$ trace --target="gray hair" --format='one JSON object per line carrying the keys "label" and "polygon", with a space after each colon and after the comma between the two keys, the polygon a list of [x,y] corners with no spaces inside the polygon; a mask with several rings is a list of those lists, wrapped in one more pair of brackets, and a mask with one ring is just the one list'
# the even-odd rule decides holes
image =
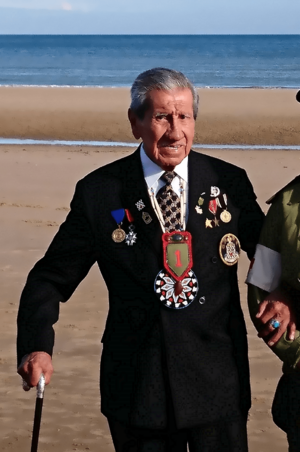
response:
{"label": "gray hair", "polygon": [[199,96],[196,89],[188,78],[182,73],[175,70],[164,68],[153,68],[138,75],[131,88],[131,102],[130,109],[141,119],[143,119],[146,111],[149,107],[149,104],[147,96],[150,91],[155,90],[170,90],[178,88],[188,88],[192,92],[193,100],[193,115],[195,120],[198,113]]}

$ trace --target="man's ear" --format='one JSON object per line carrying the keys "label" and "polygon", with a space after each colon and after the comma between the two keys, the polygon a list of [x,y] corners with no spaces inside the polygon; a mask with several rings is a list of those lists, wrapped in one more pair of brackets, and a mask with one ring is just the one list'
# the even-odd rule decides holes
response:
{"label": "man's ear", "polygon": [[128,118],[130,122],[133,135],[136,139],[139,139],[141,137],[140,130],[140,121],[139,119],[133,111],[129,108],[128,111]]}

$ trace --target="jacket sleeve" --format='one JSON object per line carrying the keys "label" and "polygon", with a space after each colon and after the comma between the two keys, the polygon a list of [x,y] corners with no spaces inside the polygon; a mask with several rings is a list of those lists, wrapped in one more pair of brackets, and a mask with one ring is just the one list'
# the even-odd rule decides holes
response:
{"label": "jacket sleeve", "polygon": [[[241,244],[241,248],[245,251],[250,259],[253,257],[264,219],[264,215],[256,200],[256,196],[251,183],[245,171],[241,169],[235,178],[231,177],[234,184],[232,187],[232,198],[240,210],[238,226],[238,236]],[[240,386],[240,407],[246,418],[251,405],[251,398],[249,390],[249,373],[248,350],[246,327],[240,304],[240,299],[237,285],[232,283],[232,290],[231,297],[232,301],[231,306],[229,329],[233,345],[233,351],[238,367]]]}
{"label": "jacket sleeve", "polygon": [[243,170],[237,186],[235,197],[241,212],[240,213],[238,228],[239,232],[239,237],[242,249],[247,253],[249,259],[253,258],[255,251],[255,247],[258,242],[264,219],[264,214],[256,200],[256,196],[251,183],[245,171]]}
{"label": "jacket sleeve", "polygon": [[[267,215],[261,232],[258,246],[255,254],[253,266],[249,271],[246,282],[248,283],[248,304],[250,316],[257,330],[260,324],[255,317],[260,303],[265,299],[268,294],[280,285],[281,265],[280,250],[281,252],[281,239],[283,223],[283,215],[281,197],[278,196],[270,208]],[[280,339],[271,349],[284,363],[284,369],[291,368],[295,368],[300,358],[300,332],[296,331],[294,342],[286,339],[286,332]]]}
{"label": "jacket sleeve", "polygon": [[78,285],[86,275],[96,259],[94,237],[87,217],[84,199],[84,190],[83,183],[81,180],[77,185],[71,205],[71,211],[55,236],[44,257],[38,261],[30,272],[21,297],[17,321],[18,328],[17,345],[18,365],[23,356],[34,351],[44,351],[52,355],[54,343],[54,335],[53,324],[57,322],[59,314],[59,302],[64,302],[68,300]]}

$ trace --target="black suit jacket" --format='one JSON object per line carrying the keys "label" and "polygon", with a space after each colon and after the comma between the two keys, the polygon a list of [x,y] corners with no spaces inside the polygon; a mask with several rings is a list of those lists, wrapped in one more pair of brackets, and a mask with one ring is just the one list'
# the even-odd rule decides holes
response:
{"label": "black suit jacket", "polygon": [[[244,170],[220,160],[191,151],[188,162],[189,178],[189,213],[187,229],[193,236],[193,269],[199,281],[198,296],[188,308],[177,311],[162,307],[154,291],[154,281],[157,274],[163,267],[160,225],[150,203],[138,149],[134,154],[96,170],[78,183],[67,219],[61,226],[45,255],[31,271],[21,298],[18,320],[18,360],[31,351],[42,350],[52,354],[54,339],[53,325],[58,319],[59,303],[67,301],[96,260],[109,290],[109,312],[103,337],[103,351],[101,363],[101,405],[103,413],[124,423],[153,428],[164,428],[167,421],[166,394],[171,393],[178,428],[190,427],[203,423],[245,415],[250,407],[250,393],[246,330],[240,303],[236,274],[237,266],[227,266],[220,260],[218,248],[223,235],[230,232],[238,236],[242,248],[252,258],[262,224],[263,216],[250,183]],[[219,187],[228,196],[228,208],[233,220],[212,229],[205,227],[211,185]],[[110,211],[120,208],[129,209],[133,216],[137,241],[133,246],[113,242],[111,235],[116,226]],[[202,192],[204,194],[203,214],[197,214],[195,207]],[[149,212],[153,221],[147,225],[142,218],[142,212]],[[135,205],[141,198],[146,207],[140,212]],[[199,297],[205,297],[205,304],[199,304]]]}

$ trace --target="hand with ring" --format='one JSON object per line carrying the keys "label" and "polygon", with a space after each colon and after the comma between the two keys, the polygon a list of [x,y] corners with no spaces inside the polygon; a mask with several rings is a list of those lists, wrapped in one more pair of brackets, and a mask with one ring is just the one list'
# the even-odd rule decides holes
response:
{"label": "hand with ring", "polygon": [[275,329],[279,328],[281,324],[278,320],[274,319],[271,319],[270,324],[274,329]]}
{"label": "hand with ring", "polygon": [[284,333],[287,331],[287,340],[294,340],[296,328],[296,320],[292,304],[287,295],[282,289],[276,289],[270,293],[262,303],[260,303],[258,312],[256,315],[258,322],[258,329],[259,331],[258,336],[264,339],[270,347],[276,344]]}

